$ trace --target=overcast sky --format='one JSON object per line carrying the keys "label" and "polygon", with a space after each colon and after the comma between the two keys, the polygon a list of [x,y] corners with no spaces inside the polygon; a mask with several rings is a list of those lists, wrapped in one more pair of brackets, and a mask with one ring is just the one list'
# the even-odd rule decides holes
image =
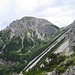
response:
{"label": "overcast sky", "polygon": [[4,29],[4,28],[10,24],[13,20],[19,19],[25,16],[31,16],[41,18],[47,19],[48,20],[54,24],[60,27],[61,27],[65,26],[69,24],[75,20],[75,0],[0,0],[0,30]]}

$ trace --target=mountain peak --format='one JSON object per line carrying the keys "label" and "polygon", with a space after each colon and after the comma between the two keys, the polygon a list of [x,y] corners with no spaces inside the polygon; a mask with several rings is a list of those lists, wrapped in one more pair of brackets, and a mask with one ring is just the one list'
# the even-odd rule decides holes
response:
{"label": "mountain peak", "polygon": [[6,28],[7,30],[10,29],[11,30],[11,34],[16,35],[23,37],[26,35],[24,35],[27,31],[28,35],[34,32],[36,32],[37,36],[40,38],[42,33],[43,35],[47,34],[45,35],[49,36],[58,32],[59,27],[56,26],[50,22],[44,19],[33,17],[26,17],[28,16],[24,17],[19,20],[14,21]]}
{"label": "mountain peak", "polygon": [[[23,75],[24,74],[24,75],[36,75],[36,74],[39,75],[40,74],[40,75],[43,74],[43,72],[46,72],[47,71],[48,72],[48,71],[52,71],[53,72],[52,74],[55,75],[57,74],[57,75],[60,74],[60,75],[63,75],[61,73],[64,72],[69,67],[72,61],[72,65],[74,65],[75,64],[75,53],[73,55],[71,55],[71,57],[69,55],[72,54],[75,51],[75,21],[68,26],[59,30],[59,27],[56,26],[50,22],[44,19],[41,19],[41,18],[36,18],[36,17],[28,17],[27,16],[20,19],[12,22],[7,28],[1,31],[0,31],[0,62],[2,62],[0,63],[0,73],[1,75]],[[71,74],[73,70],[71,69],[71,73],[69,71],[70,75],[73,75],[73,74]],[[72,58],[72,60],[70,62],[69,57],[70,57],[70,59]],[[41,64],[43,64],[43,66],[42,67],[40,67]],[[28,70],[30,70],[29,72],[24,72]],[[68,60],[67,62],[64,61]],[[68,55],[69,57],[66,57]],[[31,71],[30,69],[32,69]],[[23,71],[23,74],[22,74]],[[39,73],[42,72],[42,73]],[[74,51],[73,50],[74,49]]]}

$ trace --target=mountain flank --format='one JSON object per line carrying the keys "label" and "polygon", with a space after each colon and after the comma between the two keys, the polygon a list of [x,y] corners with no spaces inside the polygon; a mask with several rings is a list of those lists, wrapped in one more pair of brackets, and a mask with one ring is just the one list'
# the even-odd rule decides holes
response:
{"label": "mountain flank", "polygon": [[[60,28],[48,21],[44,19],[33,17],[24,17],[20,19],[12,22],[12,23],[3,30],[0,31],[0,75],[73,75],[75,74],[74,70],[75,66],[75,21],[66,27]],[[33,65],[34,65],[31,69],[29,68]],[[28,69],[28,72],[25,71]]]}

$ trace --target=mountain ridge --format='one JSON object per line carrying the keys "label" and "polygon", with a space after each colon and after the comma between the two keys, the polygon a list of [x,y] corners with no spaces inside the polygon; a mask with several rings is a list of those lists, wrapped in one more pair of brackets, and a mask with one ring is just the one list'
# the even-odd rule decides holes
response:
{"label": "mountain ridge", "polygon": [[[70,25],[64,28],[60,28],[54,25],[55,25],[48,21],[44,19],[41,19],[41,18],[36,18],[36,17],[24,17],[18,20],[14,21],[12,23],[10,23],[10,25],[4,29],[4,30],[0,31],[0,59],[1,59],[2,63],[1,63],[2,65],[1,64],[0,73],[1,75],[4,75],[4,72],[6,75],[12,75],[12,74],[15,74],[16,75],[19,74],[20,72],[22,72],[22,71],[25,73],[23,70],[26,65],[32,60],[41,53],[47,48],[48,49],[50,45],[55,44],[57,43],[57,39],[59,39],[60,40],[61,38],[59,39],[59,37],[61,37],[62,36],[62,40],[61,41],[59,41],[59,43],[56,46],[54,46],[51,53],[50,54],[53,55],[51,56],[52,57],[52,61],[50,60],[47,61],[50,62],[51,61],[52,64],[52,61],[54,62],[54,59],[56,61],[56,63],[59,63],[60,65],[61,61],[65,61],[67,57],[66,56],[63,56],[64,54],[63,53],[51,54],[53,52],[57,49],[56,47],[60,47],[61,45],[63,45],[64,41],[69,40],[69,43],[68,42],[71,51],[73,51],[74,48],[75,48],[75,42],[74,41],[75,41],[75,22],[72,23],[72,24],[70,24]],[[45,62],[44,60],[43,61],[45,64],[42,64],[45,65],[46,64],[47,65],[46,68],[43,68],[43,70],[48,68],[47,67],[49,66],[48,64],[50,64],[50,63]],[[58,66],[57,64],[54,63],[53,64],[56,65],[53,67]],[[34,68],[31,71],[29,71],[31,73],[31,71],[34,73],[35,71],[33,72]],[[52,56],[54,55],[55,56],[56,56],[55,59]],[[60,62],[58,62],[58,57],[60,58],[59,60]],[[65,33],[64,38],[62,35]],[[6,61],[6,63],[3,63],[3,61]],[[39,62],[37,65],[43,62]],[[27,73],[23,75],[28,75]],[[38,68],[35,65],[36,69]],[[8,65],[6,64],[8,62]],[[62,56],[61,54],[63,54]],[[47,58],[47,57],[44,57]],[[37,72],[35,73],[36,74]],[[31,74],[28,74],[31,75]],[[49,54],[49,52],[48,53]],[[48,59],[50,59],[48,58]],[[10,64],[10,63],[12,63]],[[52,67],[50,66],[50,67]],[[68,32],[67,31],[68,31]],[[67,33],[66,33],[67,32]],[[47,51],[46,52],[47,52]],[[73,53],[74,53],[74,52]],[[50,55],[49,55],[50,56]],[[63,59],[62,58],[63,58]],[[62,59],[62,60],[61,60]],[[3,63],[3,64],[2,64]],[[51,69],[50,69],[51,70]],[[47,71],[47,70],[46,70]],[[39,71],[38,71],[39,72]],[[55,74],[54,74],[55,75]]]}

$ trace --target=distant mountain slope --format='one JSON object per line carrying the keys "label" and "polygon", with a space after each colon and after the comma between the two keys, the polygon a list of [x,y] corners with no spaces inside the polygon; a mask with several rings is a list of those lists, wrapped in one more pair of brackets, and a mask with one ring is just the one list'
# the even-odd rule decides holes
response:
{"label": "distant mountain slope", "polygon": [[[47,74],[54,75],[75,75],[74,68],[75,70],[75,21],[66,27],[62,28],[60,28],[56,26],[50,22],[44,19],[33,17],[24,17],[19,20],[14,21],[7,27],[4,30],[0,31],[0,75],[16,75],[23,74],[20,72],[23,72],[24,75],[49,75]],[[30,71],[30,67],[28,72],[25,72],[24,68],[27,66],[28,67],[34,63],[37,59],[35,60],[31,63],[31,61],[37,57],[38,59],[50,49],[51,49],[51,52],[49,52],[43,57],[41,59]],[[51,48],[52,46],[52,50]]]}
{"label": "distant mountain slope", "polygon": [[[5,60],[7,63],[8,61],[8,69],[10,69],[10,71],[6,69],[7,67],[7,66],[4,62],[5,68],[3,68],[4,66],[2,65],[0,69],[1,69],[0,71],[1,75],[4,75],[4,71],[6,71],[6,75],[8,75],[8,71],[10,73],[15,72],[19,73],[22,69],[23,71],[24,66],[31,60],[39,53],[43,51],[43,49],[45,49],[47,45],[46,44],[51,38],[52,37],[58,32],[59,32],[59,27],[58,27],[54,25],[50,22],[44,19],[37,18],[33,17],[23,17],[22,19],[14,21],[6,28],[4,30],[0,31],[0,59]],[[1,74],[2,69],[3,71]],[[10,64],[11,62],[11,66]]]}
{"label": "distant mountain slope", "polygon": [[[57,33],[59,28],[51,23],[52,23],[44,19],[36,18],[35,17],[24,17],[21,19],[16,21],[14,21],[6,28],[6,30],[10,29],[12,34],[14,34],[12,35],[13,36],[13,35],[19,35],[20,37],[24,37],[26,31],[27,32],[27,36],[31,37],[31,36],[34,37],[35,36],[34,34],[36,34],[36,36],[40,39],[42,39],[41,37],[43,37],[44,38],[44,35],[46,35],[49,36],[53,34]],[[35,33],[33,34],[33,33]]]}
{"label": "distant mountain slope", "polygon": [[57,43],[57,47],[56,45],[53,50],[55,50],[51,53],[47,54],[47,56],[46,56],[41,60],[40,61],[35,67],[28,72],[23,71],[23,75],[29,75],[29,74],[33,75],[35,72],[35,75],[75,75],[75,21],[63,29],[68,29],[68,31],[65,35],[64,41],[63,39],[58,45]]}
{"label": "distant mountain slope", "polygon": [[[10,43],[15,40],[16,41],[20,40],[20,43],[20,47],[22,45],[22,49],[25,45],[26,45],[26,47],[29,45],[30,46],[34,46],[36,42],[37,43],[43,41],[47,40],[46,41],[48,40],[55,34],[59,31],[59,27],[58,27],[54,25],[48,21],[44,19],[42,19],[31,17],[23,17],[22,19],[14,21],[6,28],[4,30],[0,31],[0,39],[1,45],[0,43],[1,47],[0,45],[0,52],[3,48],[4,50],[5,45]],[[18,49],[18,50],[21,49],[21,47]],[[17,43],[15,44],[18,44],[19,42]],[[28,43],[28,44],[27,46],[26,44]]]}

